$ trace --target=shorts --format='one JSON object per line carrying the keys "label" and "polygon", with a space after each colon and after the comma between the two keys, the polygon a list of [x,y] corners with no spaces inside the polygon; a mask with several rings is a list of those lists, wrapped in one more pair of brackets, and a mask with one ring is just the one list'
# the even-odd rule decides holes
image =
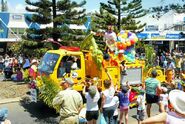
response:
{"label": "shorts", "polygon": [[143,110],[137,110],[137,118],[139,121],[143,121],[145,116],[145,111]]}
{"label": "shorts", "polygon": [[128,111],[129,107],[130,106],[120,106],[120,111],[123,112]]}
{"label": "shorts", "polygon": [[158,103],[160,99],[159,96],[151,94],[146,94],[146,101],[148,104],[157,103]]}
{"label": "shorts", "polygon": [[86,111],[86,117],[87,121],[90,121],[94,119],[95,120],[97,120],[99,115],[99,111]]}

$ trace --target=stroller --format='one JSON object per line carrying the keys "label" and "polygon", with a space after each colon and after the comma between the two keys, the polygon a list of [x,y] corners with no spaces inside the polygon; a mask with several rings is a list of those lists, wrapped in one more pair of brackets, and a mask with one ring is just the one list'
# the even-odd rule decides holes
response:
{"label": "stroller", "polygon": [[13,68],[10,66],[6,67],[4,69],[4,79],[6,80],[11,79],[12,73],[13,75]]}

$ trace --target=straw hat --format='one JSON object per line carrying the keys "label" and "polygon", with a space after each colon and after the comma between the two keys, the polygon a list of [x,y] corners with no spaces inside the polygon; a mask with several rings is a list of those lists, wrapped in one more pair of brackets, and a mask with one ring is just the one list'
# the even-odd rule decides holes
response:
{"label": "straw hat", "polygon": [[37,60],[35,59],[34,58],[31,62],[31,64],[37,63]]}
{"label": "straw hat", "polygon": [[175,110],[181,114],[185,115],[185,92],[178,90],[172,90],[169,94],[169,99]]}

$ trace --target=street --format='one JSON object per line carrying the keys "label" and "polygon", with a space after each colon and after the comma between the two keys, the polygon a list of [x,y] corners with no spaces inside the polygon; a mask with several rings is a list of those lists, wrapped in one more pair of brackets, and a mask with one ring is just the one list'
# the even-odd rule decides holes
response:
{"label": "street", "polygon": [[[31,103],[19,102],[15,102],[17,103],[2,104],[1,103],[0,108],[5,107],[9,109],[8,119],[11,120],[12,124],[57,124],[59,120],[59,115],[54,112],[56,111],[52,109],[47,107],[47,106],[42,103]],[[134,108],[129,111],[129,124],[137,124],[137,120],[135,119],[136,115],[136,108]],[[156,114],[158,110],[158,106],[157,105],[153,105],[152,110],[152,115]]]}
{"label": "street", "polygon": [[[4,104],[0,104],[0,108],[4,107],[8,108],[9,112],[8,117],[9,120],[11,120],[12,124],[57,124],[59,121],[59,114],[56,114],[54,110],[48,107],[43,103],[42,102],[36,103],[31,103],[23,101],[19,102],[17,102]],[[137,111],[136,108],[134,108],[129,110],[129,124],[137,124],[136,115]],[[158,106],[154,104],[152,107],[152,111],[151,115],[154,115],[158,113]],[[3,78],[1,74],[0,79],[0,81],[1,83]]]}

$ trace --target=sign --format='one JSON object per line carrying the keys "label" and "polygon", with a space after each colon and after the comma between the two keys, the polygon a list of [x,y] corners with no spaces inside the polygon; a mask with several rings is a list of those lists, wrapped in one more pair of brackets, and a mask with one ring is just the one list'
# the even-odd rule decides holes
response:
{"label": "sign", "polygon": [[137,36],[139,39],[147,39],[149,35],[148,33],[138,33]]}
{"label": "sign", "polygon": [[162,45],[163,43],[163,41],[156,41],[151,43],[158,45]]}
{"label": "sign", "polygon": [[166,39],[180,39],[180,34],[166,34]]}
{"label": "sign", "polygon": [[165,35],[161,35],[158,33],[152,33],[151,35],[151,39],[165,39]]}
{"label": "sign", "polygon": [[37,93],[36,89],[30,89],[31,101],[32,102],[37,102]]}
{"label": "sign", "polygon": [[159,30],[157,25],[147,25],[149,26],[145,26],[145,31],[158,31]]}
{"label": "sign", "polygon": [[22,15],[17,15],[19,14],[15,15],[12,15],[12,19],[15,20],[22,20]]}

